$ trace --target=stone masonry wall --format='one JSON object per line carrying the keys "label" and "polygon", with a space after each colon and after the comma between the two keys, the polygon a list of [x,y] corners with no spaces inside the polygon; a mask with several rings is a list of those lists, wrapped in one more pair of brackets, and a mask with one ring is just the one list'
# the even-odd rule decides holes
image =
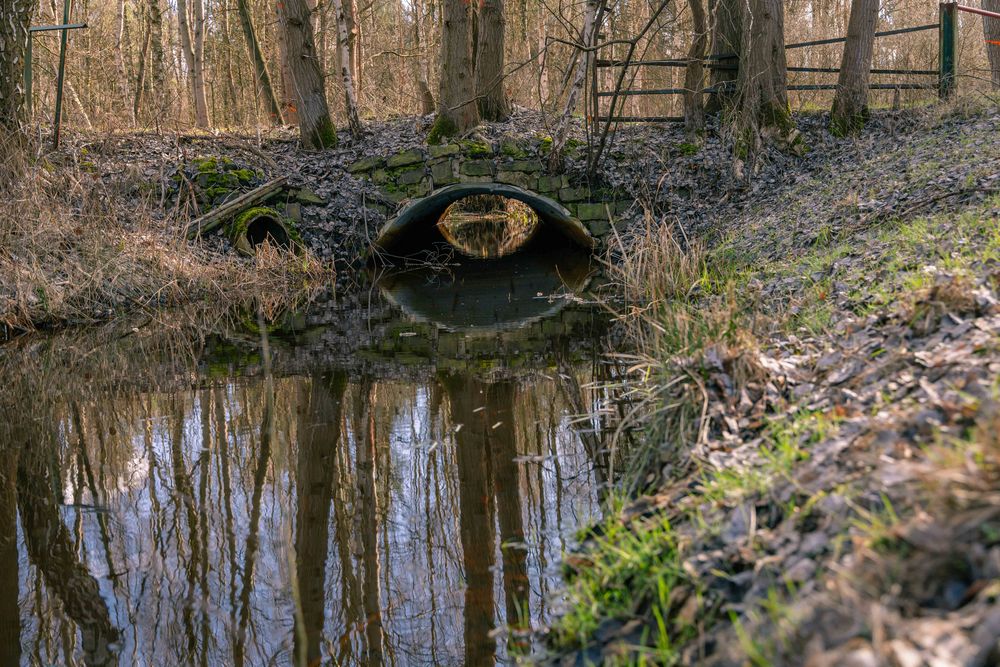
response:
{"label": "stone masonry wall", "polygon": [[544,138],[526,142],[503,141],[496,145],[474,141],[462,141],[407,150],[387,157],[368,157],[348,166],[349,172],[374,183],[394,206],[372,204],[381,208],[383,213],[390,217],[408,200],[424,197],[439,188],[458,183],[502,183],[514,185],[556,200],[583,222],[595,237],[603,237],[610,231],[609,214],[613,220],[631,205],[631,201],[618,200],[610,190],[587,187],[586,183],[565,174],[553,175],[548,173],[545,157],[550,140]]}

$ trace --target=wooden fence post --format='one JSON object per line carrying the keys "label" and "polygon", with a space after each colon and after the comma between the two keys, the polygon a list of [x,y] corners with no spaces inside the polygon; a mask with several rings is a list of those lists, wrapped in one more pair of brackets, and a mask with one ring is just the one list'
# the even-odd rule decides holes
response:
{"label": "wooden fence post", "polygon": [[958,19],[957,2],[942,2],[939,6],[939,98],[948,99],[952,97],[956,88]]}

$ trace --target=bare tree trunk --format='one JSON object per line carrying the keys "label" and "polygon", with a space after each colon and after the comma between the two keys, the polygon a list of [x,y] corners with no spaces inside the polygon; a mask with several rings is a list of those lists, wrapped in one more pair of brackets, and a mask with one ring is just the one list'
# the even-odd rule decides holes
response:
{"label": "bare tree trunk", "polygon": [[344,4],[345,17],[348,34],[348,44],[350,55],[350,65],[352,77],[356,90],[356,94],[360,96],[362,87],[361,44],[359,25],[356,0],[343,0]]}
{"label": "bare tree trunk", "polygon": [[166,76],[165,59],[163,43],[163,33],[161,0],[149,0],[148,7],[151,64],[152,94],[155,117],[158,121],[164,110],[164,103],[166,99]]}
{"label": "bare tree trunk", "polygon": [[[983,17],[983,29],[988,59],[992,74],[992,86],[994,90],[1000,90],[1000,19],[989,17]],[[1000,13],[1000,0],[982,0],[982,8],[988,11]]]}
{"label": "bare tree trunk", "polygon": [[28,30],[36,3],[32,0],[6,0],[0,8],[0,133],[20,133],[25,120],[25,91],[23,85],[23,73],[25,53],[29,36]]}
{"label": "bare tree trunk", "polygon": [[204,49],[205,18],[204,13],[204,0],[190,0],[193,4],[194,21],[193,40],[193,60],[194,64],[193,79],[195,109],[197,126],[203,128],[210,127],[210,122],[206,95]]}
{"label": "bare tree trunk", "polygon": [[740,66],[737,84],[739,97],[733,124],[736,156],[733,173],[742,181],[750,175],[744,168],[748,164],[754,170],[764,139],[776,139],[782,147],[793,148],[800,145],[800,136],[789,113],[787,95],[787,74],[784,43],[784,17],[782,0],[748,0],[741,6],[743,31]]}
{"label": "bare tree trunk", "polygon": [[258,98],[262,99],[273,122],[279,125],[285,123],[272,83],[254,26],[248,0],[237,0],[237,7],[243,32],[246,40],[248,50],[253,61],[258,88]]}
{"label": "bare tree trunk", "polygon": [[358,111],[358,104],[352,71],[350,67],[351,62],[350,55],[350,40],[344,8],[344,0],[332,0],[338,31],[338,52],[345,99],[345,107],[351,132],[353,136],[357,137],[361,135],[363,130]]}
{"label": "bare tree trunk", "polygon": [[585,9],[583,30],[581,34],[581,43],[586,50],[578,54],[576,65],[563,111],[559,118],[553,134],[553,141],[549,157],[549,168],[555,172],[560,172],[563,167],[563,151],[570,132],[572,114],[577,104],[590,64],[592,53],[589,49],[593,46],[596,29],[596,18],[599,4],[599,0],[587,0]]}
{"label": "bare tree trunk", "polygon": [[126,11],[125,0],[118,0],[117,15],[118,24],[115,36],[115,43],[117,76],[122,98],[126,105],[128,110],[130,124],[133,128],[136,124],[135,109],[127,101],[132,97],[129,88],[129,78],[125,61],[125,51],[123,37],[126,31]]}
{"label": "bare tree trunk", "polygon": [[683,100],[684,104],[685,130],[686,140],[693,144],[700,144],[704,133],[705,123],[705,113],[702,89],[704,85],[704,59],[708,45],[709,37],[703,0],[689,0],[692,17],[693,38],[689,53],[689,61],[686,69]]}
{"label": "bare tree trunk", "polygon": [[306,0],[284,0],[278,5],[279,17],[286,47],[286,62],[291,76],[296,98],[301,140],[304,147],[318,149],[335,147],[337,143],[336,130],[331,119],[326,97],[323,77],[316,54],[309,7]]}
{"label": "bare tree trunk", "polygon": [[868,115],[868,90],[875,32],[878,18],[879,0],[853,0],[843,53],[837,88],[832,107],[831,122],[831,131],[838,136],[860,132]]}
{"label": "bare tree trunk", "polygon": [[475,98],[474,73],[469,6],[464,0],[442,0],[442,34],[441,71],[438,100],[438,116],[427,140],[432,143],[449,136],[463,134],[478,124],[479,116]]}
{"label": "bare tree trunk", "polygon": [[206,129],[209,125],[207,103],[205,95],[203,64],[203,25],[204,21],[202,0],[194,0],[194,13],[195,31],[193,39],[190,24],[191,18],[187,0],[177,0],[178,28],[181,44],[181,49],[184,56],[195,112],[195,122],[197,127]]}
{"label": "bare tree trunk", "polygon": [[505,21],[503,0],[481,0],[477,40],[477,55],[475,71],[475,86],[478,110],[483,119],[491,121],[504,121],[511,115],[511,107],[504,85],[504,41]]}
{"label": "bare tree trunk", "polygon": [[150,42],[150,31],[148,27],[143,32],[142,42],[138,56],[138,62],[136,70],[136,80],[133,101],[133,117],[138,122],[141,113],[143,92],[147,84],[146,77],[146,61],[149,50]]}
{"label": "bare tree trunk", "polygon": [[[733,101],[735,93],[735,82],[737,78],[738,57],[740,52],[742,33],[739,0],[712,0],[711,9],[712,14],[713,36],[712,54],[718,58],[712,63],[716,66],[711,69],[711,87],[719,91],[711,95],[708,104],[708,110],[716,114]],[[720,59],[718,57],[729,55],[736,57]]]}
{"label": "bare tree trunk", "polygon": [[428,69],[427,60],[423,52],[421,33],[421,24],[423,13],[421,0],[413,0],[413,38],[414,48],[418,54],[413,65],[421,102],[421,115],[431,114],[435,108],[435,101],[428,80]]}

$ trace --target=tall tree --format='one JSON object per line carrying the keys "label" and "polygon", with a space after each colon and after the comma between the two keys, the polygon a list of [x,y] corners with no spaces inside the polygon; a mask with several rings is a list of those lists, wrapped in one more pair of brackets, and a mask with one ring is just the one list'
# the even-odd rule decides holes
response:
{"label": "tall tree", "polygon": [[741,16],[739,0],[711,0],[712,53],[716,60],[711,71],[710,85],[716,92],[711,95],[707,107],[709,111],[718,112],[731,103],[735,93],[735,82],[737,78],[737,66],[742,37]]}
{"label": "tall tree", "polygon": [[29,35],[28,31],[34,9],[37,4],[34,0],[6,0],[0,7],[0,130],[4,133],[19,133],[25,120],[25,92],[23,86],[23,73],[25,52]]}
{"label": "tall tree", "polygon": [[166,72],[163,42],[163,25],[161,0],[148,0],[147,9],[148,13],[151,62],[151,69],[153,102],[157,120],[163,114],[166,95]]}
{"label": "tall tree", "polygon": [[464,133],[477,125],[480,119],[475,99],[475,94],[470,6],[465,0],[442,0],[442,42],[440,78],[438,101],[438,116],[428,138],[432,143],[446,137]]}
{"label": "tall tree", "polygon": [[[184,55],[188,78],[194,102],[196,127],[209,128],[209,121],[204,72],[204,13],[203,0],[191,0],[192,6],[188,5],[189,0],[177,0],[178,28],[182,51]],[[193,32],[191,25],[192,21],[194,25]]]}
{"label": "tall tree", "polygon": [[422,45],[421,26],[423,18],[422,2],[418,0],[413,0],[412,4],[413,16],[413,23],[412,38],[414,47],[417,53],[417,57],[413,58],[411,65],[414,70],[421,101],[421,115],[431,114],[435,108],[435,101],[428,80],[428,67],[427,60],[424,54]]}
{"label": "tall tree", "polygon": [[307,0],[284,0],[278,4],[279,17],[286,48],[286,61],[290,74],[297,102],[297,111],[301,140],[304,147],[318,149],[334,147],[337,143],[337,134],[331,118],[326,98],[324,80],[317,57],[309,7]]}
{"label": "tall tree", "polygon": [[284,124],[284,119],[271,80],[255,29],[248,0],[237,0],[237,8],[241,25],[250,55],[253,61],[255,77],[257,81],[259,98],[263,101],[273,121],[277,124]]}
{"label": "tall tree", "polygon": [[742,39],[740,52],[741,56],[737,82],[738,100],[733,120],[736,156],[734,172],[741,180],[751,174],[744,169],[748,164],[753,170],[765,139],[773,139],[788,148],[799,143],[799,135],[790,116],[787,95],[787,73],[784,43],[784,10],[782,0],[746,0],[741,6]]}
{"label": "tall tree", "polygon": [[503,0],[481,0],[478,23],[475,74],[475,87],[479,114],[484,120],[497,121],[507,120],[511,113],[511,105],[504,86],[505,16]]}
{"label": "tall tree", "polygon": [[693,35],[686,68],[683,100],[684,106],[685,130],[687,141],[693,144],[699,144],[704,133],[705,122],[704,115],[705,111],[702,90],[704,86],[704,60],[708,46],[709,36],[703,0],[689,0],[692,17],[692,25]]}
{"label": "tall tree", "polygon": [[549,158],[549,168],[554,171],[561,171],[563,167],[563,153],[571,126],[571,119],[581,93],[586,75],[590,68],[590,61],[592,52],[590,48],[594,44],[597,30],[597,16],[599,5],[599,0],[586,0],[583,29],[580,35],[580,44],[583,48],[578,55],[570,86],[563,109],[553,133],[553,140]]}
{"label": "tall tree", "polygon": [[340,68],[345,100],[345,107],[351,132],[355,137],[360,136],[363,128],[360,120],[355,83],[355,77],[351,67],[350,36],[345,10],[345,0],[332,0],[338,31],[338,48]]}
{"label": "tall tree", "polygon": [[861,130],[868,115],[868,90],[875,32],[878,18],[879,0],[853,0],[842,58],[837,88],[833,102],[831,118],[831,129],[835,134],[842,135],[854,133]]}
{"label": "tall tree", "polygon": [[[983,29],[988,60],[992,74],[992,85],[994,90],[1000,90],[1000,19],[983,16]],[[1000,0],[982,0],[982,9],[1000,14]]]}

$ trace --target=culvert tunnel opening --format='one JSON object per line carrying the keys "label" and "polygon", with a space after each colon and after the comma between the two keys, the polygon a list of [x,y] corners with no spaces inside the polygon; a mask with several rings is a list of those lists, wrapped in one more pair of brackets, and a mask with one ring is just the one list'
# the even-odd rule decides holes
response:
{"label": "culvert tunnel opening", "polygon": [[589,232],[564,206],[549,198],[509,184],[488,183],[449,185],[407,205],[385,223],[373,245],[372,261],[392,265],[395,259],[406,259],[440,255],[441,250],[476,260],[494,261],[507,256],[529,252],[592,251],[596,244]]}
{"label": "culvert tunnel opening", "polygon": [[291,248],[291,241],[285,228],[278,220],[268,215],[260,215],[248,223],[245,234],[251,248],[255,249],[265,243],[285,249]]}
{"label": "culvert tunnel opening", "polygon": [[466,196],[449,205],[437,220],[436,226],[443,239],[460,253],[469,257],[484,259],[504,257],[518,251],[530,242],[539,230],[541,224],[537,212],[528,205],[518,200],[498,195],[479,194]]}

